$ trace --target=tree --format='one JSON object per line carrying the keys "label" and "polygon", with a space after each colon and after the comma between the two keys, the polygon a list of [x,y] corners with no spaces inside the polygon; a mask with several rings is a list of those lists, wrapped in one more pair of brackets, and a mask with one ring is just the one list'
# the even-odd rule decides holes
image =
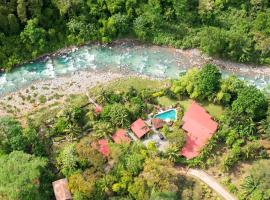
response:
{"label": "tree", "polygon": [[82,173],[80,173],[78,172],[71,175],[68,180],[69,182],[69,188],[72,194],[79,194],[85,198],[90,199],[94,193],[95,185],[96,180],[103,174],[99,173],[95,173],[95,170],[91,169],[87,169]]}
{"label": "tree", "polygon": [[200,95],[196,93],[195,92],[195,82],[198,78],[199,74],[199,69],[194,67],[194,68],[188,70],[186,74],[182,75],[180,75],[179,79],[172,82],[172,86],[171,89],[175,94],[184,95],[188,94],[191,98],[196,98]]}
{"label": "tree", "polygon": [[72,145],[67,145],[62,149],[57,157],[57,163],[58,167],[63,174],[63,175],[67,177],[73,174],[78,168],[78,161],[79,161],[76,153],[75,144],[70,144]]}
{"label": "tree", "polygon": [[18,34],[18,33],[20,30],[20,26],[16,16],[13,14],[9,14],[8,17],[9,30],[9,34]]}
{"label": "tree", "polygon": [[74,106],[76,107],[73,107],[63,110],[60,117],[57,118],[55,124],[54,122],[52,134],[55,135],[64,134],[68,134],[69,136],[74,137],[82,133],[85,127],[84,126],[86,122],[85,117],[85,112],[82,108],[78,107]]}
{"label": "tree", "polygon": [[203,66],[195,83],[195,89],[200,95],[198,97],[211,99],[218,90],[220,86],[221,74],[219,70],[216,65],[211,64],[207,64]]}
{"label": "tree", "polygon": [[9,25],[8,27],[8,23],[7,16],[6,16],[0,12],[0,28],[1,32],[6,33],[8,33],[9,30],[8,29]]}
{"label": "tree", "polygon": [[21,22],[24,23],[27,21],[27,15],[26,4],[25,0],[18,0],[17,3],[17,14]]}
{"label": "tree", "polygon": [[200,33],[200,48],[201,48],[203,52],[207,53],[208,55],[219,56],[224,57],[225,52],[224,51],[227,45],[226,38],[226,33],[224,29],[213,27],[206,27],[208,28],[204,28]]}
{"label": "tree", "polygon": [[76,150],[78,157],[80,165],[81,166],[85,168],[85,167],[89,167],[89,166],[94,168],[97,170],[102,171],[103,169],[103,165],[104,165],[106,161],[102,154],[101,154],[95,149],[91,147],[92,140],[88,137],[85,137],[81,139],[77,145],[76,143]]}
{"label": "tree", "polygon": [[221,80],[221,83],[219,92],[217,94],[216,99],[217,101],[226,105],[230,105],[233,101],[237,99],[238,93],[240,90],[244,88],[245,84],[245,82],[244,82],[236,77],[237,76],[228,76],[230,77]]}
{"label": "tree", "polygon": [[34,57],[45,48],[46,38],[46,31],[42,28],[38,26],[38,19],[36,18],[30,20],[29,21],[28,19],[27,24],[24,29],[20,34],[20,38],[24,44],[28,47],[29,50],[33,48],[30,46],[34,46],[36,51],[35,50],[32,54]]}
{"label": "tree", "polygon": [[77,106],[69,108],[64,111],[64,115],[67,120],[69,124],[76,124],[80,126],[83,126],[84,124],[84,119],[85,113],[83,109]]}
{"label": "tree", "polygon": [[269,167],[270,161],[268,160],[260,160],[255,163],[255,164],[251,169],[249,173],[250,173],[244,180],[241,187],[241,197],[244,199],[251,200],[256,199],[261,200],[270,198],[270,186],[269,188],[270,182],[270,178]]}
{"label": "tree", "polygon": [[53,0],[53,2],[59,10],[61,15],[64,16],[71,8],[75,8],[77,4],[78,5],[81,2],[77,0]]}
{"label": "tree", "polygon": [[53,131],[53,135],[57,135],[62,134],[66,132],[68,128],[68,124],[69,125],[65,117],[61,117],[57,118],[57,119],[55,123],[54,122],[52,133]]}
{"label": "tree", "polygon": [[268,108],[268,103],[267,99],[263,93],[258,89],[253,86],[246,86],[246,87],[240,90],[237,98],[232,104],[232,110],[237,114],[243,114],[248,116],[255,120],[258,120],[263,119],[266,115]]}
{"label": "tree", "polygon": [[206,99],[204,98],[212,99],[218,90],[220,86],[221,74],[215,65],[209,64],[207,64],[203,66],[201,70],[197,68],[190,69],[185,75],[180,76],[179,80],[173,81],[171,89],[175,94],[177,94],[183,95],[188,94],[191,98]]}
{"label": "tree", "polygon": [[178,191],[177,180],[178,180],[176,172],[171,162],[165,159],[161,159],[157,157],[155,158],[147,158],[145,161],[143,170],[138,177],[134,179],[134,183],[129,186],[128,190],[133,197],[134,198],[139,200],[144,199],[149,199],[151,194],[152,189],[153,190],[163,192],[176,192]]}
{"label": "tree", "polygon": [[4,118],[0,118],[0,139],[1,137],[0,144],[0,151],[2,151],[6,153],[8,153],[14,150],[25,150],[27,145],[27,143],[26,139],[23,135],[22,132],[22,128],[19,122],[15,119],[11,117],[2,117]]}
{"label": "tree", "polygon": [[111,105],[106,105],[103,109],[101,113],[101,118],[112,123],[114,126],[119,127],[128,127],[130,124],[130,114],[128,110],[125,106],[118,103],[115,103]]}
{"label": "tree", "polygon": [[36,199],[47,199],[45,193],[41,193],[40,189],[42,186],[41,177],[44,170],[47,165],[47,161],[46,159],[27,154],[20,151],[14,151],[14,152],[0,157],[0,166],[1,164],[0,173],[0,197],[3,197],[5,199],[17,200],[19,199],[23,200]]}
{"label": "tree", "polygon": [[95,24],[91,23],[88,21],[86,16],[82,15],[78,16],[80,17],[75,17],[71,19],[67,23],[67,27],[69,31],[69,33],[68,37],[69,41],[73,43],[73,42],[80,43],[88,41],[97,38],[97,29]]}
{"label": "tree", "polygon": [[161,131],[165,136],[168,141],[175,147],[173,148],[178,148],[178,150],[182,149],[182,148],[185,143],[185,134],[183,130],[177,126],[177,123],[175,123],[172,130],[170,130],[168,126],[164,126]]}
{"label": "tree", "polygon": [[153,190],[151,193],[150,200],[177,200],[178,198],[178,196],[176,192],[158,192]]}
{"label": "tree", "polygon": [[180,151],[179,147],[175,144],[169,144],[171,145],[167,148],[166,153],[166,158],[172,162],[176,162],[177,160],[180,156],[179,151]]}
{"label": "tree", "polygon": [[29,1],[28,2],[28,9],[30,13],[32,18],[36,18],[35,17],[39,19],[40,19],[41,15],[41,12],[43,4],[43,0],[31,0]]}
{"label": "tree", "polygon": [[258,133],[262,134],[264,138],[268,138],[269,140],[270,136],[270,116],[268,111],[268,115],[266,119],[262,119],[258,124],[257,129],[258,129]]}
{"label": "tree", "polygon": [[252,53],[253,43],[252,38],[251,38],[243,32],[246,30],[244,30],[242,31],[240,27],[239,30],[231,29],[227,34],[227,38],[228,44],[227,53],[228,57],[241,62],[247,62],[251,60],[252,60],[252,58],[251,51]]}
{"label": "tree", "polygon": [[108,18],[108,20],[103,20],[103,26],[100,30],[101,35],[102,37],[102,41],[105,42],[109,42],[118,35],[122,35],[128,32],[129,28],[128,24],[128,20],[127,16],[119,14],[116,14]]}
{"label": "tree", "polygon": [[111,123],[106,121],[99,121],[95,123],[94,122],[93,129],[93,136],[100,139],[101,138],[108,137],[113,134],[115,129],[113,128]]}

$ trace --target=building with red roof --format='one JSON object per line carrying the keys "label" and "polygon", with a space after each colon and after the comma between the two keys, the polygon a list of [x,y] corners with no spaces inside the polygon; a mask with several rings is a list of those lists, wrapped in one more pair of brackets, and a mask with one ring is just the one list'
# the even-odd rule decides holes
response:
{"label": "building with red roof", "polygon": [[129,143],[131,141],[129,137],[127,136],[126,131],[127,130],[122,129],[118,129],[120,130],[117,130],[115,134],[112,136],[113,141],[118,144],[122,143],[123,142],[127,142]]}
{"label": "building with red roof", "polygon": [[66,178],[62,179],[55,181],[52,183],[53,187],[56,200],[71,200],[72,198],[70,191],[68,189],[68,182]]}
{"label": "building with red roof", "polygon": [[109,156],[110,151],[109,146],[108,140],[104,139],[99,140],[96,144],[96,142],[92,143],[92,147],[96,149],[102,154],[105,156]]}
{"label": "building with red roof", "polygon": [[218,127],[218,123],[213,120],[212,119],[210,115],[205,111],[205,109],[198,104],[194,101],[193,101],[184,115],[183,120],[184,123],[182,127],[187,133],[187,137],[185,145],[180,153],[188,159],[194,158],[195,157],[199,155],[200,151],[202,148],[208,141],[213,135],[216,131]]}
{"label": "building with red roof", "polygon": [[96,104],[95,107],[95,113],[99,114],[100,113],[102,112],[102,107],[100,105]]}
{"label": "building with red roof", "polygon": [[161,119],[157,118],[152,118],[151,121],[152,127],[156,128],[154,129],[159,129],[163,127],[166,122]]}
{"label": "building with red roof", "polygon": [[150,131],[150,129],[144,121],[140,118],[138,119],[134,122],[131,125],[131,129],[135,134],[138,138],[142,138],[144,135]]}

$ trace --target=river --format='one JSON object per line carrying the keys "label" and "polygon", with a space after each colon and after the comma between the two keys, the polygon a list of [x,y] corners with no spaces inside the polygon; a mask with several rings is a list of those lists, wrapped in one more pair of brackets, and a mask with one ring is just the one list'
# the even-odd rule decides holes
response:
{"label": "river", "polygon": [[153,46],[140,44],[132,41],[122,41],[109,45],[92,44],[76,48],[67,49],[63,51],[55,56],[50,56],[18,67],[8,73],[2,73],[0,76],[0,96],[4,95],[10,92],[14,92],[37,81],[52,79],[65,75],[69,75],[77,71],[90,70],[97,71],[102,70],[106,70],[118,72],[127,71],[154,77],[165,78],[175,78],[182,72],[193,66],[200,66],[205,63],[210,61],[219,65],[223,75],[225,76],[233,74],[266,91],[270,93],[270,69],[266,67],[256,68],[250,65],[239,64],[210,58],[202,55],[198,50],[182,50],[166,47]]}

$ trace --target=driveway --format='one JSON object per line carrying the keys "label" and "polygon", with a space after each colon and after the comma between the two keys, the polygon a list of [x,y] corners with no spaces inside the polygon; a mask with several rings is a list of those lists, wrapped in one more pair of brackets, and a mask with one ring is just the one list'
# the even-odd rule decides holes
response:
{"label": "driveway", "polygon": [[202,170],[196,169],[189,169],[185,168],[177,167],[177,169],[179,173],[187,175],[200,180],[202,181],[216,192],[221,197],[226,200],[237,200],[237,198],[226,190],[221,184],[220,185],[216,179],[215,181],[215,178],[211,176]]}

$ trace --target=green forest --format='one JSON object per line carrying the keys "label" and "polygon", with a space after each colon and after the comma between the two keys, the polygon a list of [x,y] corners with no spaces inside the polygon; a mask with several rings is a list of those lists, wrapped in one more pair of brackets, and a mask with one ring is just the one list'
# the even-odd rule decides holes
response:
{"label": "green forest", "polygon": [[92,41],[106,43],[111,42],[115,39],[128,37],[159,45],[167,45],[179,48],[199,48],[207,54],[240,62],[249,62],[261,64],[270,64],[270,2],[266,0],[51,0],[0,0],[0,69],[7,71],[12,69],[12,67],[36,58],[44,54],[72,45],[81,45]]}
{"label": "green forest", "polygon": [[[100,112],[96,112],[95,106],[89,103],[87,94],[70,95],[65,101],[55,105],[34,110],[23,117],[17,118],[10,116],[0,117],[0,199],[7,200],[42,200],[53,199],[52,182],[64,177],[68,179],[68,187],[74,200],[179,200],[214,200],[221,199],[212,190],[196,180],[179,173],[178,167],[197,168],[206,170],[215,169],[224,174],[221,180],[223,185],[240,200],[265,200],[270,198],[269,148],[265,147],[262,143],[270,144],[270,113],[268,97],[260,90],[233,76],[222,78],[221,74],[216,65],[208,64],[200,68],[193,68],[175,80],[153,80],[131,77],[117,80],[105,85],[99,85],[89,90],[89,94],[103,107]],[[180,152],[187,139],[186,132],[182,128],[183,117],[187,109],[188,103],[193,99],[200,103],[213,117],[219,124],[217,132],[204,147],[196,158],[187,160]],[[165,151],[160,151],[158,144],[154,140],[145,145],[142,139],[131,142],[116,143],[112,137],[119,128],[127,130],[136,119],[141,118],[147,120],[150,113],[158,113],[158,107],[166,108],[169,104],[177,110],[177,120],[171,124],[164,125],[160,131],[169,143]],[[106,140],[109,151],[105,154],[95,147],[100,140]],[[248,167],[245,171],[238,172],[244,162]],[[234,182],[230,179],[240,174],[239,182]]]}

